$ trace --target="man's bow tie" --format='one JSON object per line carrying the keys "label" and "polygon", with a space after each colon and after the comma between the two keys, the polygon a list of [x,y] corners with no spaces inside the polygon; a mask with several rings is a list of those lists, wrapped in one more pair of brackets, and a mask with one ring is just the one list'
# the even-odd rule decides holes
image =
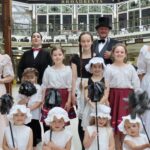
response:
{"label": "man's bow tie", "polygon": [[33,51],[40,51],[42,49],[40,48],[32,48]]}
{"label": "man's bow tie", "polygon": [[105,43],[105,39],[100,39],[102,40],[98,40],[98,43]]}

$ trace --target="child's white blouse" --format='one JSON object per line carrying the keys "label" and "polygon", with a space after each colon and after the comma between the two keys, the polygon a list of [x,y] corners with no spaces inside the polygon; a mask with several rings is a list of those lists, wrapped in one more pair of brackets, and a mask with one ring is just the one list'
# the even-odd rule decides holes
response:
{"label": "child's white blouse", "polygon": [[[140,145],[147,144],[149,143],[147,138],[145,134],[141,134],[137,137],[133,137],[128,135],[125,136],[124,141],[126,140],[127,142],[127,140],[132,142],[133,143],[138,146]],[[131,150],[128,146],[123,143],[123,150]],[[147,149],[143,149],[146,150],[150,150],[150,148],[145,148]]]}
{"label": "child's white blouse", "polygon": [[65,66],[64,68],[58,69],[54,69],[53,67],[49,66],[45,69],[42,82],[42,88],[54,88],[59,89],[64,88],[71,89],[72,77],[72,71],[70,66]]}
{"label": "child's white blouse", "polygon": [[[27,150],[27,145],[28,147],[29,140],[31,129],[28,127],[24,125],[18,126],[12,125],[12,129],[13,133],[14,141],[16,147],[15,148],[19,148],[16,150]],[[11,134],[9,125],[8,127],[6,127],[5,131],[5,135],[6,139],[9,149],[10,149],[14,148],[13,146]]]}
{"label": "child's white blouse", "polygon": [[[109,150],[109,143],[111,134],[113,134],[112,132],[112,128],[108,127],[101,127],[97,128],[99,129],[99,135],[98,133],[99,139],[99,146],[100,150]],[[96,136],[89,148],[85,149],[88,150],[95,150],[99,149],[97,147],[97,138]],[[96,126],[89,126],[88,125],[87,130],[90,136],[92,136],[93,132],[97,132]]]}
{"label": "child's white blouse", "polygon": [[[42,102],[42,89],[40,85],[36,84],[33,85],[36,87],[37,91],[35,94],[30,97],[29,98],[28,105],[27,106],[29,107],[33,105],[37,102]],[[41,116],[41,108],[39,107],[31,111],[32,117],[32,119],[39,120]],[[19,100],[26,98],[27,97],[23,95],[18,93],[17,98]]]}
{"label": "child's white blouse", "polygon": [[[28,107],[32,106],[33,105],[37,102],[42,102],[42,90],[40,86],[41,85],[35,84],[34,84],[37,90],[37,93],[36,93],[29,98]],[[39,120],[41,115],[41,108],[39,107],[31,111],[32,117],[32,119]]]}
{"label": "child's white blouse", "polygon": [[112,65],[107,65],[106,70],[104,74],[105,75],[105,79],[109,82],[110,88],[125,88],[138,89],[140,86],[140,81],[138,77],[137,73],[134,67],[130,64],[126,64],[125,66],[120,67]]}
{"label": "child's white blouse", "polygon": [[[61,148],[65,148],[65,147],[67,143],[72,137],[72,135],[70,131],[66,129],[63,129],[65,130],[55,132],[54,130],[52,133],[52,137],[51,141],[55,144]],[[43,143],[48,144],[48,143],[50,140],[50,130],[49,130],[45,132],[43,138]]]}

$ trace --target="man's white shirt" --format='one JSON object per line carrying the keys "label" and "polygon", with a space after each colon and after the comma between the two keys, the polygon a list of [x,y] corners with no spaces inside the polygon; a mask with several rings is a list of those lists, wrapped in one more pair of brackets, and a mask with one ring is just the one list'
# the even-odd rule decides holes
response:
{"label": "man's white shirt", "polygon": [[107,42],[107,41],[111,39],[108,38],[103,39],[106,41],[103,43],[101,41],[101,44],[100,42],[98,46],[99,54]]}

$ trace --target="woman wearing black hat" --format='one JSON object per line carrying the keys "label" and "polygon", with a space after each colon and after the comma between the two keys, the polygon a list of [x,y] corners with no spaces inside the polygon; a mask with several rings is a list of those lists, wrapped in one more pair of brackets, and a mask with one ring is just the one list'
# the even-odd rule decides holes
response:
{"label": "woman wearing black hat", "polygon": [[103,57],[105,62],[105,64],[111,64],[112,62],[111,57],[110,59],[111,55],[111,51],[113,46],[118,43],[118,41],[113,39],[109,37],[108,38],[109,32],[112,28],[109,21],[109,18],[105,17],[100,17],[98,21],[98,23],[95,28],[99,36],[99,39],[94,41],[93,46],[93,48],[96,54],[96,56],[101,57]]}

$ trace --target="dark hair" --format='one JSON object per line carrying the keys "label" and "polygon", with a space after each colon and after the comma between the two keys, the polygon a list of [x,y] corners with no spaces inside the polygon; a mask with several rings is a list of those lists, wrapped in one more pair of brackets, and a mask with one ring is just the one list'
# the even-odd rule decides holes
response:
{"label": "dark hair", "polygon": [[[120,46],[124,48],[126,55],[128,55],[128,53],[126,45],[122,43],[118,43],[112,47],[111,56],[112,54],[112,59],[114,62],[114,58],[113,55],[116,49],[116,48]],[[125,64],[127,61],[127,56],[124,60]]]}
{"label": "dark hair", "polygon": [[[82,90],[82,68],[83,70],[82,65],[82,47],[80,41],[81,43],[81,40],[82,36],[87,34],[88,35],[90,36],[92,41],[93,41],[93,35],[89,32],[82,32],[79,37],[78,42],[79,40],[79,47],[80,61],[80,72],[81,82],[80,87]],[[91,59],[93,56],[93,45],[91,45]]]}
{"label": "dark hair", "polygon": [[[98,63],[102,65],[102,69],[104,70],[104,65],[102,63]],[[92,63],[90,67],[91,69],[94,64]]]}
{"label": "dark hair", "polygon": [[53,52],[59,49],[60,49],[63,54],[65,54],[65,50],[62,48],[57,46],[53,46],[55,47],[52,47],[51,52],[51,56],[53,53]]}
{"label": "dark hair", "polygon": [[33,32],[31,36],[31,40],[33,36],[35,33],[38,33],[40,36],[42,40],[42,36],[40,32]]}
{"label": "dark hair", "polygon": [[82,32],[79,37],[78,42],[79,40],[79,44],[81,41],[81,37],[86,34],[90,36],[92,41],[94,40],[93,37],[93,35],[89,32]]}

